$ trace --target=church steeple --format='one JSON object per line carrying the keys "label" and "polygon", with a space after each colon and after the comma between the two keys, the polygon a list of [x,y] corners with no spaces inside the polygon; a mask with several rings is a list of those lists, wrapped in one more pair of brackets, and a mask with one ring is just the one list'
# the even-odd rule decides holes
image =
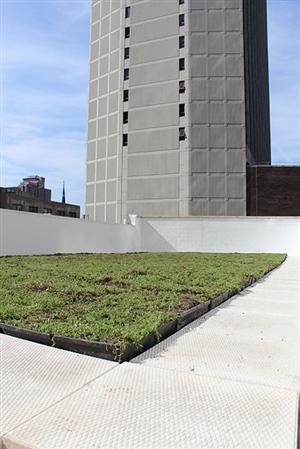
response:
{"label": "church steeple", "polygon": [[63,184],[62,199],[62,203],[66,204],[64,203],[66,203],[65,192],[65,183],[63,180]]}

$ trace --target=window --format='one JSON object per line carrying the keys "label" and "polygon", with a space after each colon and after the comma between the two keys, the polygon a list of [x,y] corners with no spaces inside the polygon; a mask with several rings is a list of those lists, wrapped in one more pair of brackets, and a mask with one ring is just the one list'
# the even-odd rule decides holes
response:
{"label": "window", "polygon": [[34,206],[29,206],[29,212],[39,213],[38,212],[38,207]]}
{"label": "window", "polygon": [[184,48],[185,46],[185,36],[180,36],[179,39],[179,48]]}
{"label": "window", "polygon": [[44,214],[52,214],[52,209],[50,208],[44,208]]}
{"label": "window", "polygon": [[124,111],[123,114],[123,124],[127,124],[128,122],[128,111]]}
{"label": "window", "polygon": [[128,134],[123,134],[123,146],[127,146],[128,144]]}
{"label": "window", "polygon": [[124,50],[124,57],[125,59],[129,59],[129,55],[130,51],[129,47],[126,47]]}
{"label": "window", "polygon": [[70,211],[68,215],[70,216],[68,217],[76,218],[76,212]]}
{"label": "window", "polygon": [[129,18],[130,16],[130,7],[126,7],[125,10],[125,18]]}
{"label": "window", "polygon": [[16,210],[21,211],[23,210],[23,206],[24,205],[20,204],[13,203],[12,206],[12,210]]}
{"label": "window", "polygon": [[180,14],[179,17],[179,26],[184,26],[185,22],[184,14]]}
{"label": "window", "polygon": [[185,104],[179,104],[179,115],[180,117],[185,116]]}
{"label": "window", "polygon": [[185,60],[184,58],[180,58],[179,61],[179,70],[181,71],[185,69]]}
{"label": "window", "polygon": [[128,90],[124,90],[123,97],[123,101],[126,102],[128,101],[129,97],[129,92]]}
{"label": "window", "polygon": [[128,80],[129,78],[129,68],[125,68],[124,71],[124,80]]}
{"label": "window", "polygon": [[184,0],[179,0],[179,4],[182,5],[180,4],[184,4]]}
{"label": "window", "polygon": [[179,93],[184,93],[185,91],[185,81],[181,80],[183,81],[179,81]]}
{"label": "window", "polygon": [[130,27],[125,27],[125,39],[129,38],[130,36]]}
{"label": "window", "polygon": [[57,215],[60,216],[65,216],[65,211],[63,210],[57,210]]}
{"label": "window", "polygon": [[185,140],[186,136],[185,132],[185,128],[183,127],[181,128],[179,128],[179,140]]}

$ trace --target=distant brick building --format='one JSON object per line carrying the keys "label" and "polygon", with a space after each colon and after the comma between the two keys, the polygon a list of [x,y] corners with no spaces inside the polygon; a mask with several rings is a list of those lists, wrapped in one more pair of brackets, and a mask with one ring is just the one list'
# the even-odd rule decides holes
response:
{"label": "distant brick building", "polygon": [[43,214],[49,214],[76,218],[80,218],[80,206],[61,202],[51,201],[51,190],[44,188],[45,182],[45,178],[36,176],[34,177],[24,178],[22,183],[16,187],[0,187],[0,208],[14,210],[38,213]]}
{"label": "distant brick building", "polygon": [[252,216],[300,216],[300,166],[247,166],[247,215]]}
{"label": "distant brick building", "polygon": [[51,201],[51,190],[45,188],[45,179],[46,178],[35,175],[37,176],[31,176],[24,178],[23,179],[23,180],[18,187],[22,192],[30,193],[33,194],[34,198],[48,200],[46,201]]}

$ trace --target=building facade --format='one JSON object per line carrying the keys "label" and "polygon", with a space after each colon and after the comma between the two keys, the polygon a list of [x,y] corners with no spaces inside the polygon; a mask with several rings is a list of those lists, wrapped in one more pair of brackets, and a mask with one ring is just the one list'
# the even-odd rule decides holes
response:
{"label": "building facade", "polygon": [[[80,218],[80,206],[76,205],[57,202],[41,198],[42,197],[37,198],[33,192],[24,191],[19,187],[0,187],[0,209],[6,209],[29,212],[62,216],[74,218]],[[51,190],[49,190],[50,194],[51,199]]]}
{"label": "building facade", "polygon": [[247,166],[247,215],[252,216],[300,216],[300,166],[262,166]]}
{"label": "building facade", "polygon": [[85,214],[94,220],[120,223],[126,221],[129,214],[152,217],[169,217],[246,215],[246,165],[270,163],[270,139],[266,9],[266,1],[238,0],[92,0],[91,13],[90,58],[86,170]]}
{"label": "building facade", "polygon": [[46,201],[51,201],[51,190],[45,188],[45,179],[46,178],[35,175],[37,176],[30,176],[22,179],[24,180],[19,184],[18,188],[23,192],[31,193],[34,197],[34,198],[48,200]]}

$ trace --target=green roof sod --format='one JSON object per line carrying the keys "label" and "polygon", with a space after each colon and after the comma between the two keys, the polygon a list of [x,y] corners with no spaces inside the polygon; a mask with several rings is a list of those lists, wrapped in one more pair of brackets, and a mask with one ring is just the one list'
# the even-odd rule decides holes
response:
{"label": "green roof sod", "polygon": [[[0,258],[0,322],[11,326],[49,334],[54,344],[59,347],[65,346],[63,337],[75,339],[101,343],[113,353],[116,360],[126,360],[174,332],[202,314],[219,304],[283,262],[286,256],[282,254],[192,253],[129,253],[125,254],[76,254],[45,256],[16,256]],[[89,353],[87,349],[78,348],[78,352]],[[25,332],[25,338],[32,339],[32,334]],[[162,336],[159,329],[168,329]],[[171,322],[176,323],[172,326],[163,326]],[[97,355],[97,350],[93,350],[90,355]],[[86,348],[85,343],[81,341],[81,347]]]}

